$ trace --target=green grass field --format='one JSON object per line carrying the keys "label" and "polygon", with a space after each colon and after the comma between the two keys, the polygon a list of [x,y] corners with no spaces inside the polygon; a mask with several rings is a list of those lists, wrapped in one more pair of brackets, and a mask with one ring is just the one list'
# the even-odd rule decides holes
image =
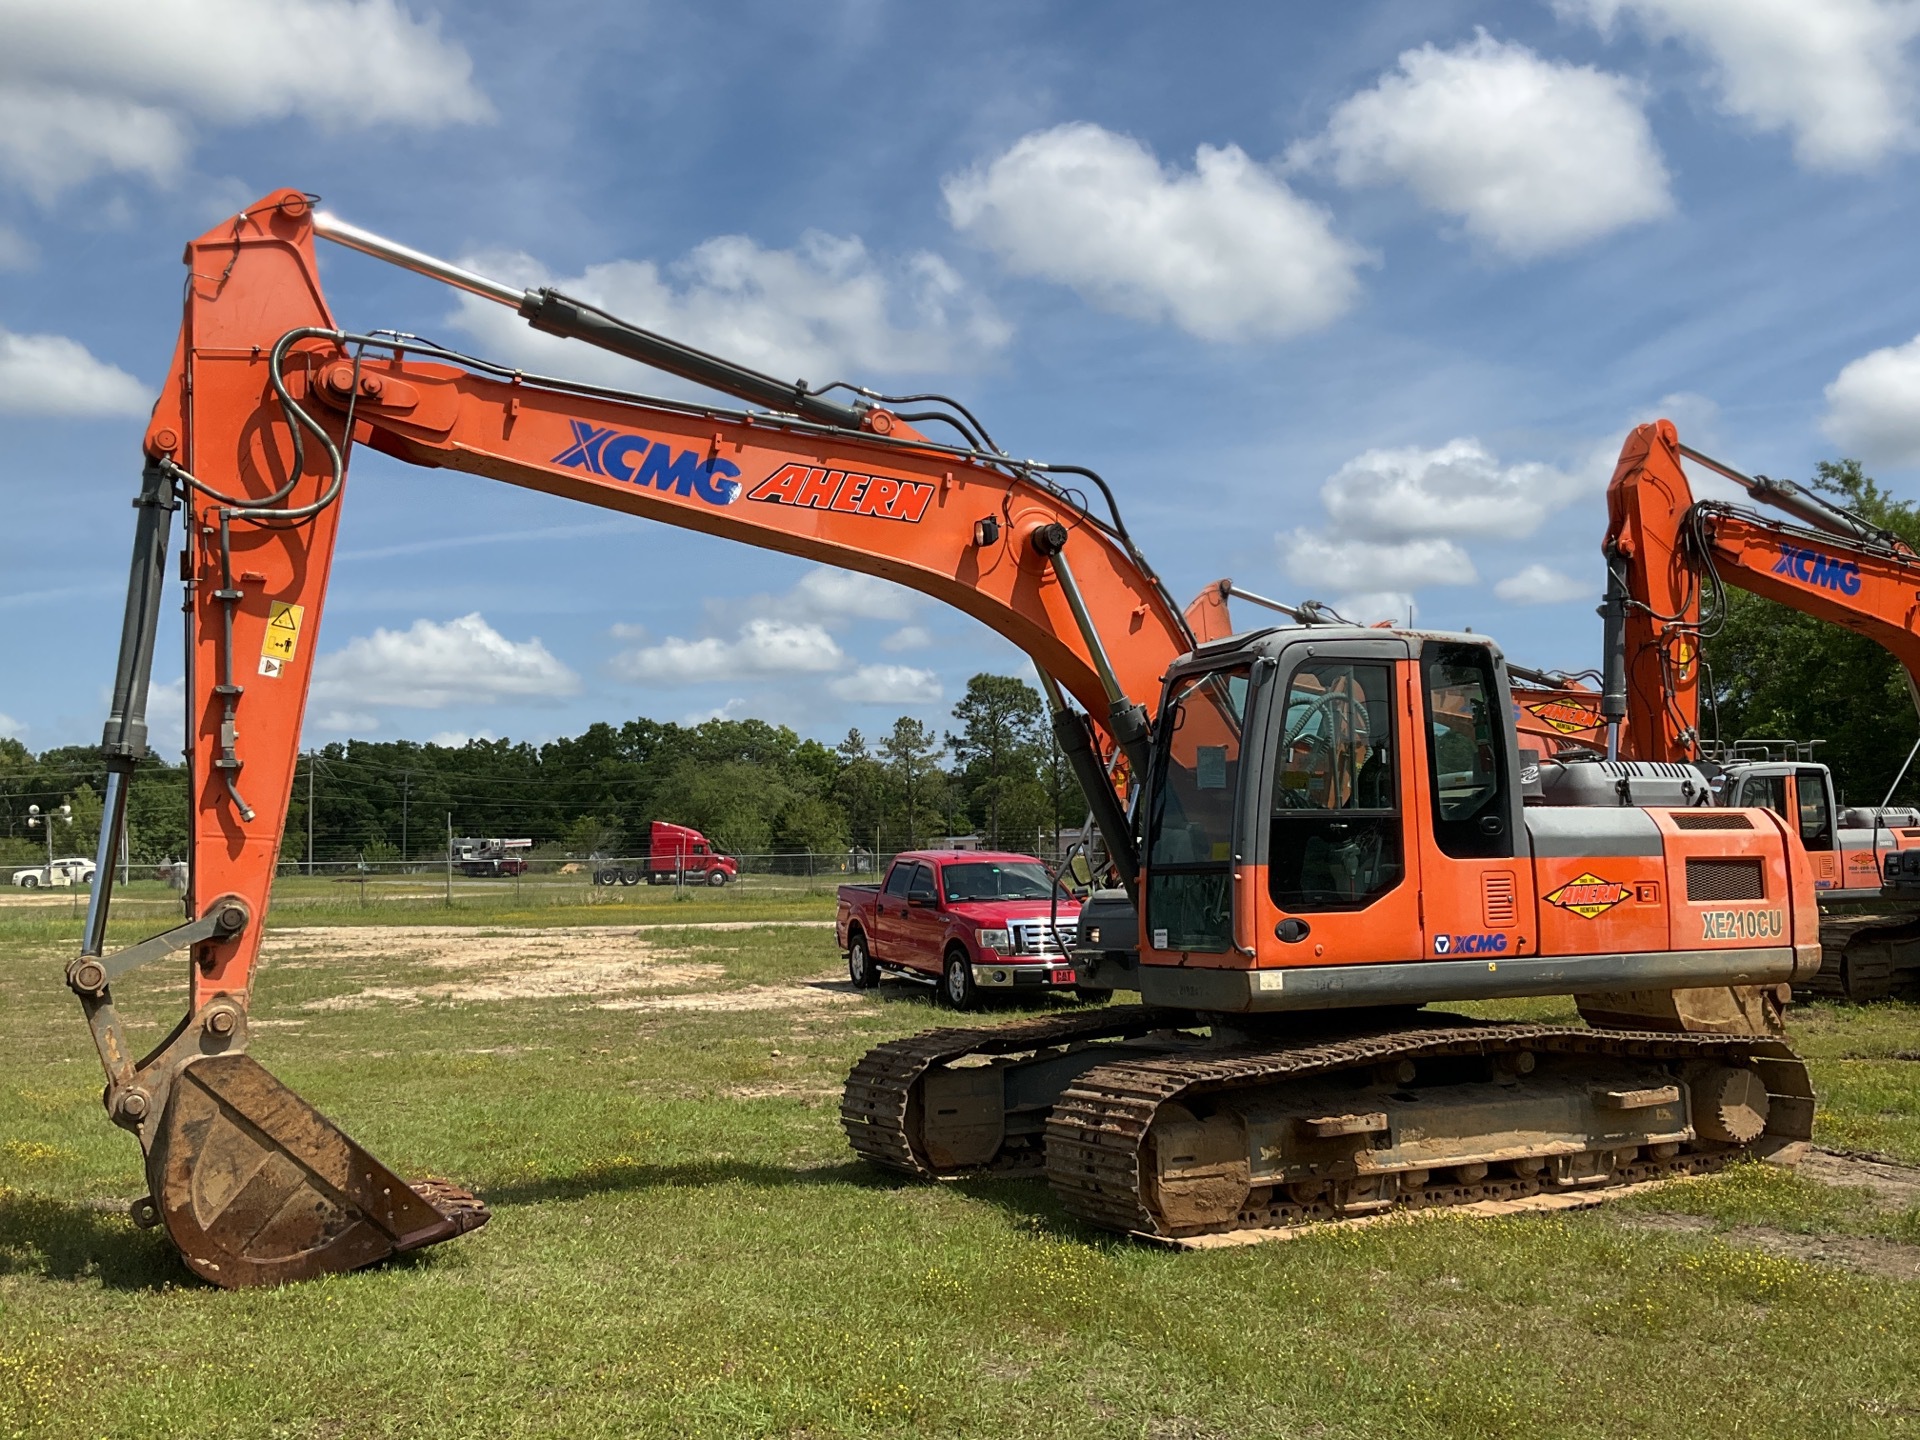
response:
{"label": "green grass field", "polygon": [[[919,989],[892,983],[865,997],[836,982],[839,966],[820,893],[702,896],[638,889],[616,904],[480,901],[399,913],[317,895],[283,913],[256,991],[254,1055],[402,1174],[437,1173],[474,1185],[495,1211],[485,1230],[382,1269],[269,1292],[223,1293],[192,1282],[160,1236],[135,1230],[117,1209],[144,1191],[136,1144],[99,1111],[99,1070],[61,973],[78,929],[63,907],[0,911],[0,1436],[1139,1436],[1161,1440],[1269,1436],[1842,1436],[1920,1434],[1920,1282],[1920,1210],[1911,1196],[1833,1187],[1758,1165],[1574,1215],[1488,1220],[1429,1217],[1240,1250],[1174,1254],[1086,1230],[1063,1217],[1042,1184],[914,1184],[852,1164],[837,1125],[837,1085],[866,1046],[940,1021]],[[1797,1009],[1794,1033],[1815,1062],[1823,1143],[1920,1163],[1920,1063],[1920,1009]],[[175,970],[122,984],[116,997],[150,1042],[179,1014]],[[165,923],[158,908],[115,924],[123,943]]]}

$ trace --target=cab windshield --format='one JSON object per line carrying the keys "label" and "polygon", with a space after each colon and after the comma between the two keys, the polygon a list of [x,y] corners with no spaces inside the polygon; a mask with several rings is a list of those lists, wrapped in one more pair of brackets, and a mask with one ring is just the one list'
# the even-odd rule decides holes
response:
{"label": "cab windshield", "polygon": [[965,862],[944,864],[942,883],[945,900],[951,903],[1002,900],[1047,900],[1052,891],[1052,880],[1042,865],[1035,862]]}
{"label": "cab windshield", "polygon": [[1243,725],[1249,681],[1249,669],[1240,667],[1191,676],[1175,682],[1161,711],[1159,744],[1148,828],[1148,923],[1154,948],[1218,953],[1228,948],[1231,930],[1230,886]]}

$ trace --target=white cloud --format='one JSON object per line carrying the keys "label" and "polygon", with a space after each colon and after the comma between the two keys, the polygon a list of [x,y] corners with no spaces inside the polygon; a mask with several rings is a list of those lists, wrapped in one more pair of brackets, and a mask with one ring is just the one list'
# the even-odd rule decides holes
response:
{"label": "white cloud", "polygon": [[1673,208],[1665,166],[1631,81],[1596,69],[1543,59],[1522,45],[1501,43],[1482,31],[1473,40],[1446,52],[1429,45],[1400,54],[1397,70],[1336,106],[1324,135],[1293,150],[1289,159],[1302,166],[1330,156],[1334,177],[1344,186],[1404,183],[1430,208],[1460,218],[1467,232],[1513,258],[1527,259],[1567,249],[1632,224],[1664,216]]}
{"label": "white cloud", "polygon": [[1333,232],[1328,215],[1233,145],[1198,147],[1192,172],[1165,167],[1141,142],[1083,122],[1029,134],[996,158],[942,182],[950,222],[992,250],[1013,272],[1068,285],[1099,308],[1146,321],[1170,321],[1204,340],[1233,341],[1290,336],[1327,325],[1353,305],[1360,289],[1355,270],[1367,257]]}
{"label": "white cloud", "polygon": [[1534,532],[1548,514],[1574,499],[1584,487],[1580,480],[1544,464],[1530,461],[1504,465],[1475,438],[1456,438],[1436,448],[1372,449],[1345,463],[1322,487],[1322,500],[1330,516],[1347,533],[1374,540],[1438,535],[1522,538]]}
{"label": "white cloud", "polygon": [[883,650],[895,652],[926,648],[934,642],[931,633],[924,625],[906,625],[885,637],[880,643]]}
{"label": "white cloud", "polygon": [[753,677],[825,673],[839,668],[846,658],[836,641],[818,624],[796,624],[760,617],[741,626],[736,640],[665,638],[660,644],[621,652],[612,658],[608,667],[616,677],[633,682],[672,685],[727,681]]}
{"label": "white cloud", "polygon": [[149,750],[171,764],[180,759],[184,751],[185,698],[184,677],[175,677],[172,681],[150,684],[147,709]]}
{"label": "white cloud", "polygon": [[1479,579],[1470,558],[1459,546],[1447,539],[1416,539],[1390,543],[1337,539],[1312,531],[1298,530],[1277,537],[1288,576],[1296,583],[1339,592],[1409,591],[1426,585],[1469,584]]}
{"label": "white cloud", "polygon": [[[464,262],[484,274],[530,288],[549,284],[640,325],[783,379],[806,379],[813,384],[887,374],[937,373],[973,368],[1008,342],[1012,329],[937,256],[920,251],[895,264],[873,258],[857,237],[837,237],[809,231],[792,250],[765,249],[743,235],[706,240],[664,271],[651,261],[619,260],[589,267],[579,276],[554,280],[531,257],[515,252],[483,253]],[[608,352],[533,331],[517,315],[490,302],[463,295],[453,322],[528,367],[659,389],[682,385]]]}
{"label": "white cloud", "polygon": [[646,626],[636,623],[616,622],[607,629],[609,637],[620,641],[635,642],[646,640],[650,633]]}
{"label": "white cloud", "polygon": [[13,228],[0,223],[0,271],[32,270],[38,263],[38,251],[32,242]]}
{"label": "white cloud", "polygon": [[1494,591],[1500,600],[1519,605],[1550,605],[1597,597],[1598,586],[1543,564],[1533,563],[1496,583]]}
{"label": "white cloud", "polygon": [[24,736],[28,728],[25,723],[17,720],[4,712],[0,712],[0,738],[8,738],[19,739]]}
{"label": "white cloud", "polygon": [[350,736],[371,734],[379,729],[378,717],[371,713],[332,707],[315,714],[310,721],[311,727],[319,733]]}
{"label": "white cloud", "polygon": [[450,749],[461,749],[473,741],[492,741],[500,738],[489,730],[483,729],[469,733],[462,731],[444,730],[431,735],[426,743]]}
{"label": "white cloud", "polygon": [[850,674],[834,680],[828,688],[837,699],[857,703],[890,704],[926,704],[938,702],[943,696],[937,675],[931,670],[892,664],[875,664],[860,667]]}
{"label": "white cloud", "polygon": [[548,651],[537,637],[521,642],[509,641],[475,612],[445,623],[420,618],[406,631],[378,629],[370,636],[355,637],[342,650],[320,657],[315,668],[314,695],[317,702],[339,706],[391,706],[434,709],[457,702],[554,697],[579,693],[580,677]]}
{"label": "white cloud", "polygon": [[417,20],[396,0],[98,0],[0,0],[0,170],[45,201],[101,172],[141,174],[164,183],[180,173],[192,148],[194,125],[246,125],[298,116],[331,133],[348,128],[431,127],[489,117],[488,101],[472,84],[470,59],[462,47],[441,37],[436,19]]}
{"label": "white cloud", "polygon": [[1333,609],[1346,620],[1358,624],[1373,624],[1380,621],[1391,621],[1397,624],[1406,624],[1415,598],[1405,591],[1381,590],[1345,595],[1333,603]]}
{"label": "white cloud", "polygon": [[720,705],[690,712],[682,716],[679,723],[688,727],[695,727],[706,722],[738,719],[747,709],[750,703],[743,697],[733,697]]}
{"label": "white cloud", "polygon": [[901,622],[912,614],[917,600],[915,593],[892,582],[858,572],[823,566],[808,571],[781,602],[782,613],[793,618],[829,622],[843,618]]}
{"label": "white cloud", "polygon": [[0,329],[0,413],[74,417],[143,417],[150,412],[155,394],[132,375],[94,357],[82,344],[67,337],[47,334],[22,335]]}
{"label": "white cloud", "polygon": [[1883,464],[1920,465],[1920,336],[1905,344],[1876,350],[1847,364],[1824,392],[1829,406],[1821,428],[1830,439],[1863,460]]}
{"label": "white cloud", "polygon": [[1585,18],[1606,34],[1621,15],[1630,15],[1654,37],[1677,39],[1709,59],[1722,110],[1764,133],[1791,131],[1797,160],[1809,168],[1852,171],[1869,167],[1893,150],[1912,148],[1916,138],[1913,103],[1916,78],[1907,47],[1920,31],[1920,7],[1907,0],[1614,0],[1554,0],[1560,13]]}

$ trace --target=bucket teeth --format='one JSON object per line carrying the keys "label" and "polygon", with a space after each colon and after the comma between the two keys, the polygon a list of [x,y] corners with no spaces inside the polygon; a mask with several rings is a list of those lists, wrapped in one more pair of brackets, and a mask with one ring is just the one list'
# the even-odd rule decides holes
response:
{"label": "bucket teeth", "polygon": [[194,1060],[176,1072],[147,1156],[148,1177],[161,1218],[191,1270],[223,1288],[279,1284],[362,1267],[465,1233],[486,1222],[487,1210],[472,1194],[437,1179],[409,1186],[245,1054],[230,1054]]}

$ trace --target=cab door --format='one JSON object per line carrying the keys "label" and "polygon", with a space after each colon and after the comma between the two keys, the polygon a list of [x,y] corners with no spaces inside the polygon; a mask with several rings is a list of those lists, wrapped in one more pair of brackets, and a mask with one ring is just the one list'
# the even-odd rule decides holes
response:
{"label": "cab door", "polygon": [[[1830,777],[1823,766],[1798,766],[1793,773],[1794,807],[1790,818],[1812,865],[1817,890],[1845,888],[1847,883],[1838,846]],[[1865,888],[1878,888],[1877,868],[1864,882]]]}
{"label": "cab door", "polygon": [[1255,933],[1263,964],[1285,967],[1401,961],[1418,958],[1419,846],[1414,840],[1409,687],[1412,669],[1405,641],[1384,639],[1290,646],[1276,683],[1265,729],[1264,770],[1249,789],[1248,804],[1260,806],[1264,864],[1246,889],[1258,916]]}
{"label": "cab door", "polygon": [[896,964],[906,963],[907,936],[908,894],[916,867],[913,861],[896,860],[891,867],[875,900],[875,933],[872,940],[874,957]]}
{"label": "cab door", "polygon": [[901,922],[901,961],[916,969],[938,974],[943,962],[942,950],[946,927],[946,917],[942,910],[938,884],[934,869],[926,861],[916,865],[909,887],[905,909]]}
{"label": "cab door", "polygon": [[1421,781],[1416,809],[1424,842],[1421,866],[1423,958],[1497,965],[1502,956],[1537,953],[1539,940],[1532,923],[1531,869],[1515,856],[1523,819],[1517,800],[1506,685],[1489,647],[1430,639],[1420,649],[1417,703]]}

